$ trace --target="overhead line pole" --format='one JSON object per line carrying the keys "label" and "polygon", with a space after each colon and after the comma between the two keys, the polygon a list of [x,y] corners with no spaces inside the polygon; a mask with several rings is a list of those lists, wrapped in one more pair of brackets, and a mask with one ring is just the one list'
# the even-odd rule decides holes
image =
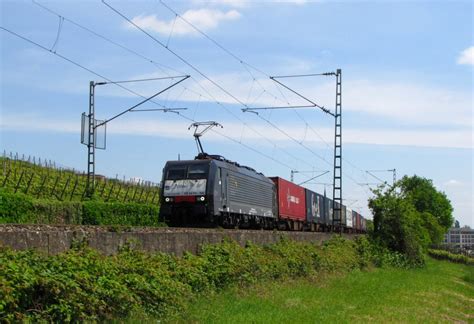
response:
{"label": "overhead line pole", "polygon": [[342,162],[342,73],[341,69],[337,69],[336,74],[336,94],[335,115],[334,113],[335,121],[334,155],[333,191],[333,226],[338,226],[342,234]]}
{"label": "overhead line pole", "polygon": [[[97,135],[96,131],[98,127],[102,126],[130,111],[134,111],[133,109],[149,101],[180,83],[189,78],[190,76],[188,75],[184,76],[159,78],[124,81],[97,82],[90,81],[89,103],[88,128],[87,153],[88,151],[87,170],[86,197],[92,197],[95,190],[95,150],[97,147]],[[122,83],[158,80],[167,79],[174,79],[177,78],[182,78],[165,88],[125,110],[116,115],[101,122],[97,122],[95,118],[95,87],[99,85],[115,84]],[[152,111],[163,111],[165,112],[174,111],[174,108],[164,108],[162,109],[152,109]],[[187,108],[175,108],[178,110],[182,110]],[[151,111],[149,110],[135,110],[138,111]]]}

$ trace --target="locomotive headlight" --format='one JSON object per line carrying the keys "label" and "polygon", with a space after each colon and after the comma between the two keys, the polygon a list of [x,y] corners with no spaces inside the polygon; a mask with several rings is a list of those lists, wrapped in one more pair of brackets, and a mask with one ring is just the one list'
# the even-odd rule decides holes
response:
{"label": "locomotive headlight", "polygon": [[200,201],[204,201],[205,199],[204,195],[203,197],[202,195],[199,199]]}
{"label": "locomotive headlight", "polygon": [[165,202],[170,202],[170,198],[168,197],[166,197],[165,200]]}

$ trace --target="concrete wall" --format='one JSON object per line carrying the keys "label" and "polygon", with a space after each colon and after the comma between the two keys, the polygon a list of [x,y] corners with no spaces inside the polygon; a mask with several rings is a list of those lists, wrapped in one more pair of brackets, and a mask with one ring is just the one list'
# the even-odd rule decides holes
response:
{"label": "concrete wall", "polygon": [[[91,247],[98,250],[104,254],[109,255],[116,253],[122,246],[129,244],[139,249],[149,252],[161,252],[181,255],[186,251],[193,253],[198,252],[201,245],[207,243],[218,243],[227,237],[243,245],[248,241],[258,244],[267,244],[276,242],[283,236],[299,241],[321,242],[328,239],[335,234],[327,233],[290,232],[243,230],[204,229],[160,228],[147,228],[119,229],[112,227],[78,226],[26,225],[0,225],[0,246],[7,246],[17,250],[32,249],[40,250],[50,254],[55,254],[68,250],[73,243],[84,241]],[[353,237],[351,234],[346,237]]]}

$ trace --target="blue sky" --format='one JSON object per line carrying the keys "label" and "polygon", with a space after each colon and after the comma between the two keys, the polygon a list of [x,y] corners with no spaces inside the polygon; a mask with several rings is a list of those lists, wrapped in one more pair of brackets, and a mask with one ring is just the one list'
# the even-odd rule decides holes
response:
{"label": "blue sky", "polygon": [[[159,1],[106,1],[230,93],[231,97],[115,13],[100,1],[36,1],[65,18],[58,33],[60,18],[30,1],[9,1],[1,0],[1,26],[25,37],[112,80],[119,80],[187,74],[193,77],[157,98],[156,102],[167,107],[188,107],[181,115],[158,112],[131,113],[110,123],[107,130],[107,150],[97,153],[97,172],[110,176],[138,177],[159,182],[164,161],[178,158],[194,158],[196,148],[189,126],[191,120],[216,120],[224,126],[218,133],[210,132],[203,137],[205,150],[251,166],[269,176],[276,175],[289,178],[291,170],[315,172],[295,174],[295,182],[302,182],[321,171],[332,170],[333,118],[316,109],[267,111],[257,115],[240,111],[243,106],[232,97],[251,107],[303,104],[302,100],[270,80],[269,75],[300,74],[326,72],[341,68],[343,72],[343,196],[347,204],[367,215],[367,199],[370,195],[369,186],[362,184],[377,182],[365,170],[386,170],[396,168],[398,177],[415,174],[429,178],[452,200],[456,220],[473,227],[473,67],[474,63],[473,6],[472,1],[259,1],[197,1],[165,2],[175,11],[198,27],[238,58],[233,57],[191,28]],[[88,81],[103,79],[0,29],[1,62],[1,149],[55,160],[60,164],[78,169],[86,169],[86,147],[79,143],[80,114],[88,109]],[[284,80],[288,85],[325,107],[334,110],[335,85],[332,76]],[[113,85],[97,87],[96,110],[98,119],[107,118],[138,102],[139,98]],[[149,96],[170,84],[170,80],[125,85],[135,92]],[[77,26],[71,20],[135,52],[131,53]],[[325,183],[332,182],[329,174],[308,187],[322,193]],[[381,172],[376,175],[391,182],[391,172]],[[143,108],[157,108],[154,103],[146,103]]]}

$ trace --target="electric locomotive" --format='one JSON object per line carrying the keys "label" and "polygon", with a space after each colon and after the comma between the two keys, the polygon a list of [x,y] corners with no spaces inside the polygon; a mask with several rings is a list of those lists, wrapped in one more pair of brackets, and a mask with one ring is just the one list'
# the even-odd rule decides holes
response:
{"label": "electric locomotive", "polygon": [[225,227],[273,228],[277,217],[275,187],[274,182],[253,169],[225,159],[221,156],[201,153],[194,160],[168,161],[163,170],[161,190],[161,199],[160,218],[173,226],[191,225],[196,226],[214,226],[219,225]]}

